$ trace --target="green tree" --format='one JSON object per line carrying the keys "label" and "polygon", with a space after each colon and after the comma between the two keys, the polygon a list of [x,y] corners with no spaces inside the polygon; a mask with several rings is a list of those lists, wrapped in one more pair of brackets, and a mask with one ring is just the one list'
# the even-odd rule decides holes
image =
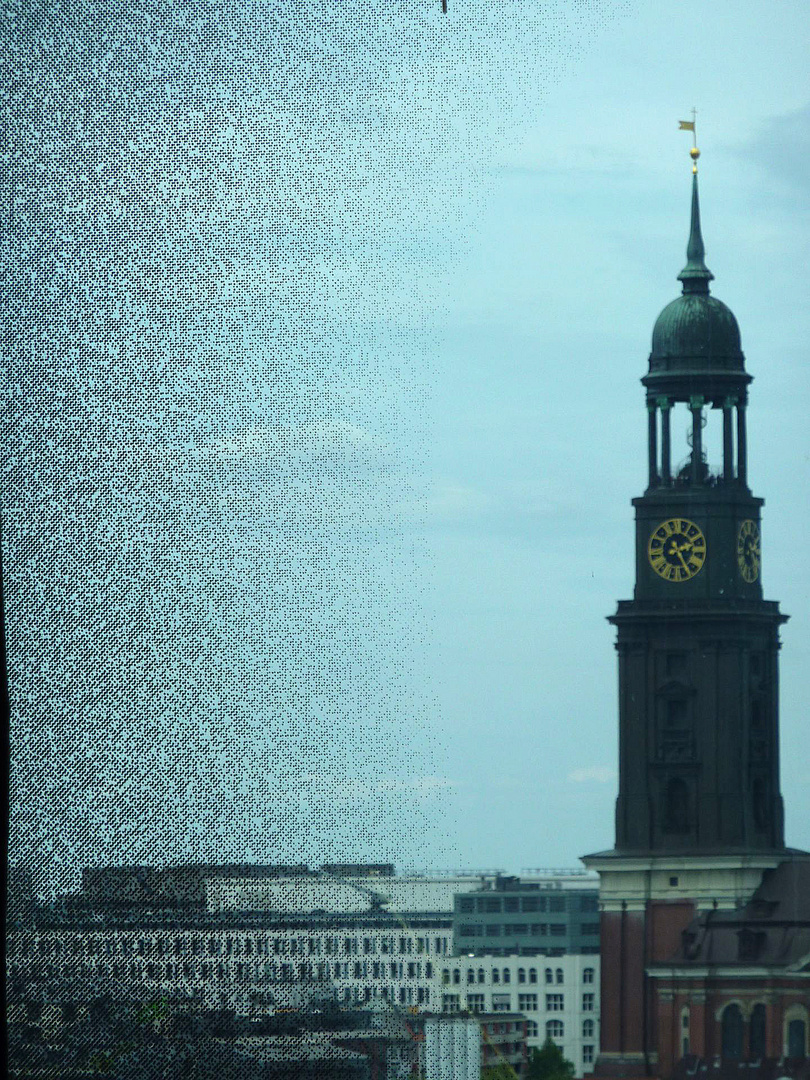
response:
{"label": "green tree", "polygon": [[495,1065],[484,1067],[481,1072],[481,1080],[515,1080],[517,1075],[512,1067],[507,1063],[500,1063]]}
{"label": "green tree", "polygon": [[528,1062],[527,1080],[571,1080],[574,1075],[574,1065],[564,1057],[562,1051],[549,1037],[540,1049],[533,1049]]}

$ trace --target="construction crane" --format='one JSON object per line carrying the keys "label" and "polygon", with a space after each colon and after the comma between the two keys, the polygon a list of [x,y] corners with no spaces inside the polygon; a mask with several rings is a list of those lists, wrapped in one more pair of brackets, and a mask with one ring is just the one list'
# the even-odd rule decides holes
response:
{"label": "construction crane", "polygon": [[390,901],[390,897],[383,894],[372,889],[359,885],[349,877],[333,873],[322,868],[316,872],[331,879],[347,885],[369,898],[371,910],[375,912],[385,911],[386,906]]}

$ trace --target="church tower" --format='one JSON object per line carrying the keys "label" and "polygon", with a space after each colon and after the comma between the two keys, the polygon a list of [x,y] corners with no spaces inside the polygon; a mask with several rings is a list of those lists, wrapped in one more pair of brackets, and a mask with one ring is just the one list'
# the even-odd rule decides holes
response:
{"label": "church tower", "polygon": [[705,264],[698,195],[697,148],[692,149],[691,223],[680,296],[661,311],[654,327],[645,386],[648,433],[647,489],[634,500],[636,576],[633,600],[620,601],[610,621],[618,629],[620,754],[615,849],[586,857],[586,866],[599,871],[602,930],[602,1038],[597,1073],[608,1076],[652,1076],[657,1074],[654,987],[646,968],[671,958],[680,944],[682,930],[700,911],[735,908],[749,899],[766,871],[785,859],[778,748],[778,676],[779,626],[786,620],[775,602],[762,599],[759,517],[763,503],[748,487],[746,421],[749,385],[737,321],[728,307],[709,293],[713,276]]}

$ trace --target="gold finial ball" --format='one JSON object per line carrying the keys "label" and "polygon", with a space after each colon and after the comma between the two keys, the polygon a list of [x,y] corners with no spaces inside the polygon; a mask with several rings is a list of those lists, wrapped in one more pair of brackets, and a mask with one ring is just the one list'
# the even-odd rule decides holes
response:
{"label": "gold finial ball", "polygon": [[700,156],[700,152],[697,147],[692,147],[690,151],[690,155],[695,163]]}

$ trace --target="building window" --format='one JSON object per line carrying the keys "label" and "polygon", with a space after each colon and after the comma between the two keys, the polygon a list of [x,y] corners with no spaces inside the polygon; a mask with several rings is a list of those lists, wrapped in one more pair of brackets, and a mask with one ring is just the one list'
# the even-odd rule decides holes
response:
{"label": "building window", "polygon": [[565,936],[566,932],[566,924],[559,924],[552,923],[550,926],[550,936]]}
{"label": "building window", "polygon": [[502,979],[503,983],[509,983],[511,979],[511,972],[509,968],[503,968]]}
{"label": "building window", "polygon": [[598,895],[584,895],[580,897],[580,911],[585,912],[598,912]]}
{"label": "building window", "polygon": [[453,969],[453,984],[457,986],[460,982],[460,969]]}
{"label": "building window", "polygon": [[726,1006],[722,1015],[722,1057],[726,1059],[738,1059],[742,1057],[743,1043],[743,1018],[740,1008],[735,1002]]}
{"label": "building window", "polygon": [[475,982],[475,970],[469,967],[466,974],[466,980],[469,985]]}
{"label": "building window", "polygon": [[564,1039],[564,1023],[560,1020],[551,1020],[546,1022],[546,1033],[547,1037],[555,1041]]}
{"label": "building window", "polygon": [[485,983],[485,969],[478,969],[478,983]]}
{"label": "building window", "polygon": [[501,924],[486,924],[486,936],[491,937],[497,936],[501,936]]}
{"label": "building window", "polygon": [[459,936],[467,937],[478,936],[482,936],[483,930],[483,926],[479,924],[462,924],[459,928]]}
{"label": "building window", "polygon": [[683,1057],[687,1056],[690,1051],[690,1018],[688,1005],[681,1010],[681,1052]]}
{"label": "building window", "polygon": [[546,936],[548,932],[548,924],[531,924],[530,931],[532,936]]}
{"label": "building window", "polygon": [[807,1028],[806,1022],[801,1019],[791,1019],[787,1026],[787,1042],[788,1058],[795,1060],[803,1060],[806,1056]]}
{"label": "building window", "polygon": [[519,897],[506,897],[504,903],[504,911],[513,913],[519,911]]}
{"label": "building window", "polygon": [[484,994],[477,993],[467,994],[467,1007],[470,1012],[476,1013],[484,1011],[485,1002],[485,998]]}
{"label": "building window", "polygon": [[600,927],[599,923],[584,923],[580,925],[580,933],[584,936],[598,936],[600,932]]}
{"label": "building window", "polygon": [[554,896],[549,899],[549,906],[548,910],[551,912],[562,912],[566,910],[566,900],[565,896]]}
{"label": "building window", "polygon": [[538,995],[533,993],[523,993],[518,995],[518,1007],[519,1011],[538,1011]]}
{"label": "building window", "polygon": [[511,996],[508,994],[492,994],[492,1012],[511,1012]]}
{"label": "building window", "polygon": [[538,1038],[538,1025],[536,1021],[532,1020],[526,1020],[526,1038]]}
{"label": "building window", "polygon": [[583,968],[583,984],[593,984],[595,975],[595,969],[590,967]]}
{"label": "building window", "polygon": [[545,984],[553,984],[553,972],[551,968],[545,968]]}
{"label": "building window", "polygon": [[784,1056],[794,1061],[804,1060],[807,1055],[808,1013],[805,1007],[797,1003],[789,1006],[785,1011],[783,1024],[784,1044]]}
{"label": "building window", "polygon": [[592,1064],[594,1060],[594,1046],[591,1044],[587,1044],[582,1046],[582,1056],[583,1064],[588,1065]]}
{"label": "building window", "polygon": [[458,910],[462,912],[469,913],[474,911],[474,900],[471,898],[460,898],[458,901]]}
{"label": "building window", "polygon": [[523,897],[521,901],[521,908],[522,912],[533,912],[539,910],[539,897]]}
{"label": "building window", "polygon": [[526,983],[526,972],[524,968],[518,968],[517,973],[517,981],[520,983]]}
{"label": "building window", "polygon": [[594,1037],[595,1025],[594,1020],[590,1019],[583,1020],[582,1029],[582,1035],[583,1039],[591,1039]]}
{"label": "building window", "polygon": [[498,968],[492,968],[492,983],[499,983],[500,979],[500,972]]}
{"label": "building window", "polygon": [[754,931],[747,927],[738,932],[738,959],[742,961],[752,961],[757,959],[765,944],[766,936],[763,931]]}
{"label": "building window", "polygon": [[564,994],[546,994],[546,1011],[564,1011]]}
{"label": "building window", "polygon": [[584,993],[582,997],[582,1010],[586,1012],[594,1011],[595,996],[594,993]]}
{"label": "building window", "polygon": [[564,978],[564,974],[563,969],[557,968],[556,971],[556,984],[563,984]]}
{"label": "building window", "polygon": [[445,985],[449,985],[450,981],[450,969],[442,969],[442,983]]}
{"label": "building window", "polygon": [[478,901],[478,910],[486,912],[501,912],[501,898],[485,898]]}

